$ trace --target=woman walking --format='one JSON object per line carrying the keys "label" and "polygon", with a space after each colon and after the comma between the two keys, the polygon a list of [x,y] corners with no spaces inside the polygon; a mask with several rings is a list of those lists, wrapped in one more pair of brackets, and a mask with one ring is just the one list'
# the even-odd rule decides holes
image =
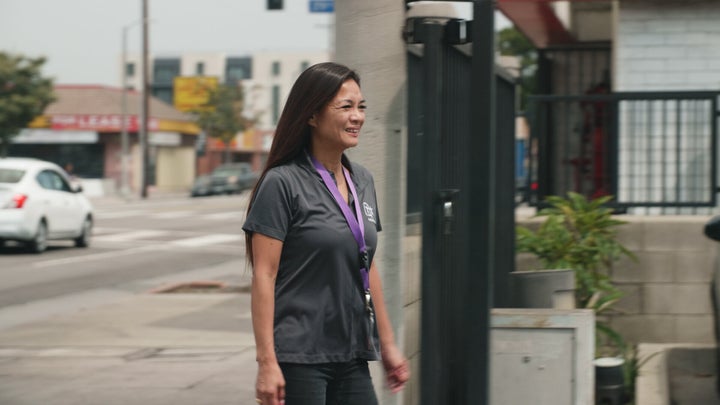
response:
{"label": "woman walking", "polygon": [[247,253],[253,268],[252,295],[252,313],[258,364],[256,394],[258,403],[270,405],[377,405],[367,361],[382,360],[389,386],[395,393],[401,389],[409,378],[408,362],[397,347],[383,298],[381,281],[374,259],[381,224],[372,176],[364,167],[349,161],[343,152],[357,145],[365,118],[366,103],[361,93],[359,76],[346,66],[334,63],[322,63],[309,67],[295,82],[279,120],[265,169],[252,194],[245,225]]}

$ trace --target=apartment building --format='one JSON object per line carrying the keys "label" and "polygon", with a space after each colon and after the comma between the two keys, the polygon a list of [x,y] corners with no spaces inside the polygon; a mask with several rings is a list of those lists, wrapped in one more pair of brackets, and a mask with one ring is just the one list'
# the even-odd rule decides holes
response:
{"label": "apartment building", "polygon": [[[155,54],[150,58],[148,67],[150,87],[153,96],[173,105],[176,96],[173,84],[176,77],[213,77],[223,84],[239,83],[245,91],[245,112],[248,117],[256,119],[254,127],[239,134],[230,146],[232,161],[250,161],[256,169],[261,168],[271,144],[274,129],[290,89],[295,80],[302,71],[313,64],[329,60],[330,54],[325,51],[295,51],[291,52],[271,51],[264,51],[246,55],[217,52],[173,54]],[[225,145],[214,139],[207,139],[203,149],[205,153],[198,158],[198,174],[207,173],[223,161],[225,154]],[[128,56],[122,71],[126,76],[119,79],[130,89],[140,89],[142,80],[139,53]]]}

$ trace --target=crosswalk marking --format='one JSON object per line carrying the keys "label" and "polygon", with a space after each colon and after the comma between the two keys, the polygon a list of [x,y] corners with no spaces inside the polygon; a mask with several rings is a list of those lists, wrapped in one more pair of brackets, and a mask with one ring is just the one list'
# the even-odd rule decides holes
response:
{"label": "crosswalk marking", "polygon": [[108,212],[96,211],[95,214],[96,217],[104,219],[111,219],[124,218],[132,216],[144,215],[145,211],[141,210],[128,210],[126,211],[118,211]]}
{"label": "crosswalk marking", "polygon": [[154,218],[161,219],[173,219],[193,216],[197,213],[194,211],[171,211],[169,212],[156,213],[149,215]]}
{"label": "crosswalk marking", "polygon": [[142,230],[125,232],[108,234],[100,236],[94,238],[95,241],[110,242],[122,242],[148,238],[152,238],[164,235],[168,235],[169,231],[161,230]]}
{"label": "crosswalk marking", "polygon": [[207,214],[200,216],[204,219],[211,220],[217,220],[238,219],[244,218],[244,213],[234,212],[221,212],[217,213]]}
{"label": "crosswalk marking", "polygon": [[184,210],[164,212],[155,212],[147,210],[130,210],[126,211],[109,212],[95,211],[95,217],[102,220],[111,219],[120,219],[132,217],[141,217],[159,220],[187,218],[191,220],[208,221],[244,220],[245,216],[245,211],[210,212],[198,210]]}
{"label": "crosswalk marking", "polygon": [[211,234],[202,236],[177,240],[170,242],[174,245],[185,247],[196,247],[205,246],[213,244],[217,244],[227,242],[236,242],[241,240],[244,238],[240,235],[234,234]]}

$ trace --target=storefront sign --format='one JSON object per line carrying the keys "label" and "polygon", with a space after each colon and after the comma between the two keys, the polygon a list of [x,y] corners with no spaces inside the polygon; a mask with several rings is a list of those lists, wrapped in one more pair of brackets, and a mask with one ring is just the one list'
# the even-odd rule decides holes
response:
{"label": "storefront sign", "polygon": [[17,137],[13,138],[13,143],[24,144],[81,144],[98,143],[98,132],[90,131],[64,130],[41,129],[23,129]]}
{"label": "storefront sign", "polygon": [[203,106],[209,102],[211,92],[218,88],[218,77],[192,76],[185,77],[179,76],[174,78],[173,86],[174,94],[174,98],[173,102],[174,106],[177,110],[185,112],[207,108]]}
{"label": "storefront sign", "polygon": [[[122,115],[49,115],[36,117],[29,125],[30,128],[46,128],[62,130],[88,130],[100,132],[122,132]],[[193,121],[185,121],[167,120],[152,118],[148,120],[148,131],[176,132],[190,134],[197,134],[201,131]],[[125,120],[126,124],[126,130],[129,132],[138,132],[140,127],[140,122],[139,117],[132,115],[128,115]]]}
{"label": "storefront sign", "polygon": [[[101,132],[118,132],[122,130],[122,115],[97,115],[53,115],[49,117],[50,123],[50,128],[66,130],[70,129],[85,130],[93,130]],[[125,118],[126,130],[130,132],[138,132],[140,127],[140,119],[136,116],[132,115]],[[148,130],[158,130],[158,119],[152,118],[148,120]]]}

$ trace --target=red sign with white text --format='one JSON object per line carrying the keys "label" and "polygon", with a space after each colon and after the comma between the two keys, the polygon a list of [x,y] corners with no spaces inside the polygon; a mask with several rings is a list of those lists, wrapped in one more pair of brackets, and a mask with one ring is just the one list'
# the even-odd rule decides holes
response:
{"label": "red sign with white text", "polygon": [[[122,115],[99,115],[54,115],[50,117],[50,127],[53,129],[68,130],[72,129],[79,130],[93,130],[101,132],[118,132],[122,130]],[[126,130],[130,132],[138,132],[140,128],[140,121],[138,117],[133,115],[125,117]],[[148,130],[158,130],[158,120],[151,117],[148,121]]]}

